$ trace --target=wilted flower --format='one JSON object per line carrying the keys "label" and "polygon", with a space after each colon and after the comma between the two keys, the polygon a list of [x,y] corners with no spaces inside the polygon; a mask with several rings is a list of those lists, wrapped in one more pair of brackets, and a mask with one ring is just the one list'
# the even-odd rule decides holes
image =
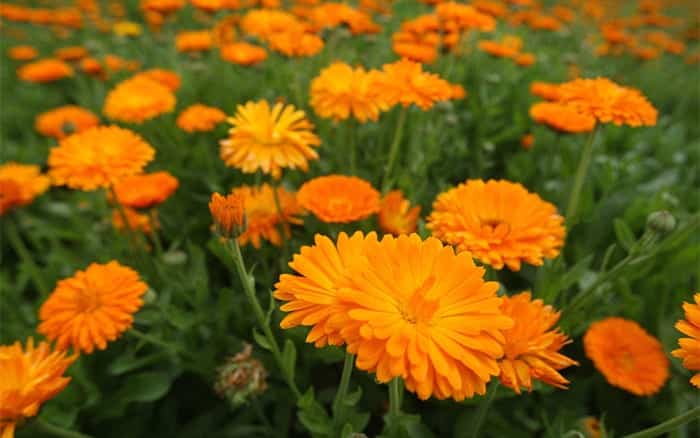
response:
{"label": "wilted flower", "polygon": [[421,210],[420,206],[411,207],[409,201],[404,198],[403,193],[399,190],[395,190],[388,193],[381,201],[381,206],[378,215],[378,220],[379,226],[382,231],[396,235],[414,233],[417,227],[417,223]]}
{"label": "wilted flower", "polygon": [[246,403],[251,398],[264,393],[267,388],[267,372],[262,363],[258,360],[252,357],[252,345],[245,343],[242,351],[232,357],[227,359],[224,364],[217,369],[218,377],[214,387],[216,392],[222,397],[226,398],[229,402],[236,406]]}

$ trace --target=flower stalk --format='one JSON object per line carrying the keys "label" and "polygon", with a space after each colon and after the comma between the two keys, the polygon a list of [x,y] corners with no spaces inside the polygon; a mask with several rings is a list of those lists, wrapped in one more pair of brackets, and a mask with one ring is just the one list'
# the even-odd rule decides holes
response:
{"label": "flower stalk", "polygon": [[347,394],[354,364],[354,356],[350,353],[346,352],[340,381],[336,395],[332,406],[334,415],[337,417],[342,407],[343,401]]}
{"label": "flower stalk", "polygon": [[401,415],[401,409],[403,394],[403,383],[400,377],[397,377],[389,382],[389,412],[391,417],[395,418]]}
{"label": "flower stalk", "polygon": [[685,424],[695,420],[700,419],[700,407],[697,407],[657,425],[641,431],[627,435],[622,438],[650,438],[657,437],[674,430]]}
{"label": "flower stalk", "polygon": [[597,125],[591,132],[585,145],[580,158],[576,172],[573,185],[569,197],[567,204],[565,217],[568,224],[570,225],[577,212],[580,196],[592,157],[592,153],[596,135],[598,130]]}
{"label": "flower stalk", "polygon": [[31,253],[24,243],[20,235],[14,220],[11,216],[6,222],[7,224],[5,231],[6,231],[8,240],[19,257],[26,267],[35,286],[41,294],[48,293],[49,289],[45,283],[37,265],[34,260]]}
{"label": "flower stalk", "polygon": [[391,175],[399,150],[408,111],[408,107],[403,107],[401,110],[394,133],[392,142],[390,148],[389,155],[382,182],[382,194],[386,194],[391,187]]}
{"label": "flower stalk", "polygon": [[479,406],[474,423],[473,422],[471,437],[474,438],[478,438],[482,426],[494,399],[500,385],[500,383],[496,380],[489,389],[486,400]]}

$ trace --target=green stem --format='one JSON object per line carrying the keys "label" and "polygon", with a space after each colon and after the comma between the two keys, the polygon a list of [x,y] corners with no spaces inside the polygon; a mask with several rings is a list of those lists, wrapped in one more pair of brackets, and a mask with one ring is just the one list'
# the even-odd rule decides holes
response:
{"label": "green stem", "polygon": [[265,314],[256,296],[253,277],[249,275],[245,267],[240,248],[236,239],[228,239],[228,248],[231,253],[234,263],[245,293],[252,308],[258,323],[270,346],[271,351],[278,366],[281,370],[288,385],[297,399],[301,399],[301,394],[295,383],[293,376],[284,363],[280,349],[265,316]]}
{"label": "green stem", "polygon": [[[279,255],[280,267],[280,272],[284,272],[288,258],[287,233],[286,225],[285,223],[286,217],[283,211],[279,197],[279,181],[273,179],[272,185],[273,197],[279,220],[277,227],[280,234],[281,246],[281,254]],[[291,231],[289,236],[291,238]]]}
{"label": "green stem", "polygon": [[566,223],[570,225],[577,212],[581,192],[591,161],[593,148],[598,127],[596,126],[591,132],[582,152],[576,172],[573,186],[568,199],[566,210]]}
{"label": "green stem", "polygon": [[473,438],[478,438],[479,436],[480,430],[487,415],[490,407],[494,399],[500,385],[498,381],[495,381],[489,389],[486,401],[482,403],[479,407],[475,420],[473,424],[471,436]]}
{"label": "green stem", "polygon": [[382,182],[382,193],[386,194],[391,187],[391,175],[398,153],[403,133],[405,123],[408,111],[408,107],[403,107],[400,112],[389,153],[389,155]]}
{"label": "green stem", "polygon": [[397,377],[389,382],[389,412],[392,417],[398,417],[401,413],[402,398],[403,388],[401,377]]}
{"label": "green stem", "polygon": [[353,368],[354,364],[354,357],[351,353],[346,352],[340,381],[336,395],[333,404],[333,412],[336,417],[340,411],[342,404],[343,400],[347,393]]}
{"label": "green stem", "polygon": [[153,241],[156,251],[159,260],[161,259],[164,253],[162,242],[160,238],[158,230],[156,228],[157,221],[157,217],[155,208],[151,208],[149,212],[150,219],[151,225],[151,237]]}
{"label": "green stem", "polygon": [[670,432],[689,422],[700,418],[700,407],[697,407],[684,413],[650,428],[624,436],[623,438],[650,438],[660,436],[665,433]]}
{"label": "green stem", "polygon": [[355,120],[351,115],[346,125],[348,133],[348,137],[347,140],[349,149],[350,171],[351,175],[356,175],[357,169],[357,164],[356,137],[356,125]]}
{"label": "green stem", "polygon": [[49,434],[57,437],[68,438],[93,438],[89,435],[83,434],[78,432],[69,430],[53,424],[49,423],[38,416],[33,422],[37,425],[39,429]]}
{"label": "green stem", "polygon": [[9,217],[7,221],[6,233],[10,243],[22,262],[26,267],[34,284],[42,295],[49,292],[49,288],[45,283],[38,267],[34,261],[31,253],[24,243],[21,238],[13,217]]}

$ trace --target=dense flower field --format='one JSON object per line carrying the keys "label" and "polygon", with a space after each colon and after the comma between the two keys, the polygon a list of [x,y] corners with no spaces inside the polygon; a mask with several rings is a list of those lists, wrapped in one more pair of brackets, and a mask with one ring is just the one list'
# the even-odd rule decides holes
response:
{"label": "dense flower field", "polygon": [[315,0],[48,0],[0,2],[1,90],[0,222],[2,234],[0,277],[0,437],[162,437],[410,437],[700,437],[700,8],[696,1],[538,0],[361,0],[344,3]]}

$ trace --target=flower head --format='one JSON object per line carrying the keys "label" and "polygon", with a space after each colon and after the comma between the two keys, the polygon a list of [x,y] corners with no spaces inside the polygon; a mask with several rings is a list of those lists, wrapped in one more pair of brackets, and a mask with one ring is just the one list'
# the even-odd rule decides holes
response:
{"label": "flower head", "polygon": [[417,206],[411,207],[409,201],[403,197],[403,193],[399,190],[393,190],[386,195],[381,201],[381,206],[378,215],[378,220],[379,226],[382,231],[396,235],[413,233],[416,229],[421,207]]}
{"label": "flower head", "polygon": [[116,339],[132,325],[134,313],[143,305],[142,297],[149,287],[140,280],[138,273],[132,269],[121,265],[114,260],[106,264],[93,263],[83,271],[77,271],[74,276],[59,281],[55,289],[41,307],[39,313],[40,324],[37,330],[51,340],[55,340],[58,349],[66,349],[69,345],[77,352],[92,353],[95,348],[104,350],[108,342]]}
{"label": "flower head", "polygon": [[297,194],[297,199],[302,206],[311,212],[322,221],[332,223],[345,223],[363,219],[379,211],[380,207],[380,196],[378,191],[372,187],[370,183],[360,178],[354,176],[334,175],[328,175],[312,179],[303,184]]}
{"label": "flower head", "polygon": [[405,107],[414,104],[423,110],[428,110],[437,102],[450,99],[452,93],[450,84],[437,75],[423,71],[421,64],[405,59],[383,66],[384,75],[381,79],[382,89],[385,97],[390,104],[400,104]]}
{"label": "flower head", "polygon": [[181,112],[176,121],[178,127],[187,132],[205,132],[213,130],[217,124],[223,122],[226,118],[226,114],[221,110],[217,108],[200,104],[193,104]]}
{"label": "flower head", "polygon": [[548,101],[554,101],[558,100],[560,95],[559,90],[559,84],[557,84],[539,81],[535,81],[530,84],[530,91],[532,94]]}
{"label": "flower head", "polygon": [[222,140],[220,154],[227,166],[238,168],[246,173],[253,173],[259,170],[276,178],[280,177],[282,168],[299,168],[305,172],[308,168],[308,159],[317,159],[319,154],[312,148],[320,145],[320,140],[312,131],[313,125],[306,117],[304,111],[296,109],[293,105],[276,104],[271,108],[267,101],[262,100],[257,102],[248,102],[244,105],[239,105],[235,116],[228,121],[233,125],[229,132],[229,138]]}
{"label": "flower head", "polygon": [[174,93],[181,85],[181,78],[176,72],[164,69],[155,68],[153,69],[145,70],[133,76],[132,79],[141,78],[149,79],[158,83],[166,87]]}
{"label": "flower head", "polygon": [[661,343],[654,337],[649,334],[640,326],[636,322],[617,317],[611,317],[591,324],[583,339],[586,356],[592,360],[594,365],[604,376],[611,385],[618,387],[639,396],[650,395],[654,394],[660,390],[669,376],[669,362],[665,355]]}
{"label": "flower head", "polygon": [[264,48],[251,44],[243,42],[235,42],[233,43],[225,44],[220,49],[221,58],[226,61],[236,64],[248,66],[257,64],[267,59],[267,53]]}
{"label": "flower head", "polygon": [[565,232],[563,224],[564,218],[558,214],[555,206],[542,200],[538,195],[528,192],[522,185],[504,180],[469,180],[464,183],[439,195],[433,205],[433,211],[429,217],[427,227],[432,230],[434,236],[449,244],[456,246],[459,251],[468,251],[477,259],[492,266],[496,269],[502,269],[504,265],[514,271],[519,271],[522,261],[537,266],[542,265],[544,258],[553,258],[557,256],[563,243]]}
{"label": "flower head", "polygon": [[37,61],[30,63],[24,65],[17,70],[17,74],[20,80],[30,82],[43,83],[56,81],[68,77],[73,76],[74,73],[72,67],[63,61],[56,59],[42,59]]}
{"label": "flower head", "polygon": [[219,233],[226,237],[237,237],[244,231],[246,226],[245,207],[245,198],[239,193],[232,193],[224,197],[218,193],[213,193],[209,205],[209,209],[215,224]]}
{"label": "flower head", "polygon": [[237,406],[244,404],[251,398],[264,393],[267,388],[267,372],[262,363],[258,360],[252,357],[252,346],[246,343],[243,350],[234,356],[227,359],[225,363],[217,369],[218,377],[214,389],[221,397],[225,397],[232,405]]}
{"label": "flower head", "polygon": [[179,32],[176,36],[175,44],[178,52],[196,52],[208,50],[213,46],[213,37],[211,31],[207,30],[202,31],[187,31]]}
{"label": "flower head", "polygon": [[536,122],[544,124],[558,131],[569,133],[579,133],[592,131],[596,125],[596,120],[593,116],[580,112],[573,107],[563,104],[555,102],[540,102],[533,105],[530,109],[530,115]]}
{"label": "flower head", "polygon": [[320,52],[324,46],[324,42],[318,35],[304,31],[303,29],[294,29],[283,32],[275,33],[268,36],[268,42],[271,49],[288,57],[292,57],[313,56]]}
{"label": "flower head", "polygon": [[12,438],[17,424],[30,417],[37,415],[41,405],[58,394],[67,386],[71,379],[63,375],[65,371],[78,356],[69,356],[63,351],[53,351],[47,342],[41,342],[35,346],[33,339],[29,337],[24,348],[18,341],[11,345],[0,345],[0,373],[3,377],[0,381],[0,436],[7,438]]}
{"label": "flower head", "polygon": [[520,393],[521,387],[532,390],[532,379],[540,380],[550,385],[564,389],[569,382],[558,371],[569,366],[578,365],[577,362],[563,355],[559,351],[563,346],[571,342],[567,336],[554,327],[560,316],[551,306],[545,305],[542,300],[532,300],[529,292],[524,292],[516,295],[504,298],[501,308],[504,314],[512,318],[514,322],[514,327],[504,331],[505,341],[505,356],[498,362],[501,369],[500,378],[503,384],[513,389],[516,393]]}
{"label": "flower head", "polygon": [[106,116],[113,120],[130,123],[141,123],[145,121],[174,110],[176,102],[175,96],[168,87],[152,79],[141,76],[137,76],[121,82],[109,92],[105,100],[103,111]]}
{"label": "flower head", "polygon": [[22,188],[20,184],[10,179],[0,179],[0,217],[13,208],[20,205],[22,200]]}
{"label": "flower head", "polygon": [[38,132],[45,136],[61,139],[70,134],[81,132],[92,127],[98,126],[100,122],[99,118],[95,114],[88,110],[78,106],[72,105],[67,105],[39,114],[36,118],[35,123],[35,127]]}
{"label": "flower head", "polygon": [[520,51],[523,44],[521,38],[514,36],[506,36],[500,41],[494,41],[488,40],[480,41],[478,44],[479,49],[493,56],[511,58],[515,57]]}
{"label": "flower head", "polygon": [[51,148],[48,159],[49,169],[49,175],[55,185],[66,185],[71,188],[85,190],[91,190],[108,187],[124,177],[140,173],[143,169],[153,158],[155,154],[155,150],[139,136],[131,131],[115,126],[107,127],[94,127],[80,133],[74,134],[60,141],[59,146]]}
{"label": "flower head", "polygon": [[70,46],[68,47],[63,47],[58,49],[54,52],[55,58],[65,61],[77,61],[87,56],[88,52],[86,48],[81,46]]}
{"label": "flower head", "polygon": [[[694,295],[694,303],[684,303],[683,308],[685,312],[685,320],[678,321],[674,327],[681,332],[689,337],[680,338],[678,342],[680,348],[673,351],[672,355],[683,360],[684,367],[692,371],[700,371],[700,292]],[[700,388],[700,372],[698,372],[691,378],[690,382],[695,386]]]}
{"label": "flower head", "polygon": [[134,208],[150,208],[165,201],[178,188],[179,184],[178,180],[168,172],[163,171],[153,173],[128,176],[118,181],[114,186],[114,191],[118,201],[121,205]]}
{"label": "flower head", "polygon": [[8,51],[8,58],[18,61],[29,61],[36,58],[38,55],[38,51],[33,47],[28,45],[12,46]]}
{"label": "flower head", "polygon": [[149,234],[154,230],[160,227],[154,211],[152,214],[141,213],[134,209],[129,207],[125,207],[121,209],[115,208],[112,212],[112,225],[116,230],[121,231],[126,229],[129,234],[132,231],[138,231],[145,234]]}
{"label": "flower head", "polygon": [[[50,185],[50,180],[46,175],[42,174],[39,166],[12,162],[8,162],[0,165],[0,181],[5,182],[3,193],[3,201],[12,207],[30,204],[36,197],[44,193]],[[11,188],[12,184],[19,189],[17,190]]]}
{"label": "flower head", "polygon": [[320,72],[319,76],[313,79],[311,83],[311,106],[318,115],[325,118],[332,118],[337,121],[346,119],[351,116],[363,123],[369,120],[377,121],[380,113],[389,109],[389,104],[384,97],[378,85],[380,73],[376,71],[367,72],[361,66],[353,69],[350,65],[340,62],[335,62]]}

